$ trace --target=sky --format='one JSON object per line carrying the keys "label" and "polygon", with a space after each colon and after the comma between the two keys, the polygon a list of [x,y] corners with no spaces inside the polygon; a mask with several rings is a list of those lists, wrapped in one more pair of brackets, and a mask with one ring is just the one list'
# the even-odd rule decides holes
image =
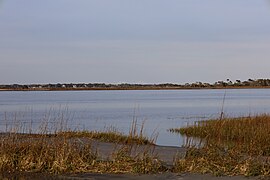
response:
{"label": "sky", "polygon": [[81,82],[88,83],[100,82],[109,83],[163,83],[210,82],[229,79],[234,80],[238,79],[242,80],[264,78],[270,78],[270,0],[135,0],[9,0],[0,0],[0,84],[10,84],[17,83],[21,84],[44,83],[77,83]]}

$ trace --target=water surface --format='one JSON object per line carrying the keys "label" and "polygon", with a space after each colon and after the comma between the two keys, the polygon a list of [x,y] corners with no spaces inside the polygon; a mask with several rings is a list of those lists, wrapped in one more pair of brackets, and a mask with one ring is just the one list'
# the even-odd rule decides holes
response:
{"label": "water surface", "polygon": [[[270,112],[270,90],[266,89],[231,89],[229,90],[162,90],[118,91],[52,91],[8,92],[0,92],[0,117],[2,130],[4,130],[6,123],[14,123],[15,120],[27,123],[31,121],[34,124],[43,121],[53,121],[58,118],[68,120],[69,127],[74,128],[82,128],[92,130],[103,130],[108,127],[113,127],[124,133],[128,133],[133,120],[136,119],[139,126],[144,122],[145,134],[150,136],[154,133],[159,133],[158,137],[157,144],[164,145],[181,146],[184,140],[178,135],[167,132],[169,128],[181,127],[196,121],[220,117],[219,116],[223,105],[226,116],[243,116]],[[225,103],[222,102],[225,94]]]}

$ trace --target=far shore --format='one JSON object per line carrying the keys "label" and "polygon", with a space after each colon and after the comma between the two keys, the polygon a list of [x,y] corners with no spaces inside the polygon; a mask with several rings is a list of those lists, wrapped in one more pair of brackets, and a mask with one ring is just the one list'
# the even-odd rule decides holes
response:
{"label": "far shore", "polygon": [[201,90],[220,89],[269,89],[270,87],[270,86],[229,86],[227,87],[139,87],[123,88],[119,87],[99,88],[26,88],[28,89],[20,88],[16,88],[0,89],[0,91],[106,91],[125,90],[168,90]]}
{"label": "far shore", "polygon": [[0,91],[81,91],[96,90],[94,91],[101,90],[173,90],[208,89],[251,89],[266,88],[270,88],[270,79],[249,79],[245,81],[237,80],[234,82],[229,79],[225,81],[219,81],[212,83],[203,82],[187,83],[183,84],[167,83],[163,83],[155,84],[157,83],[151,84],[142,83],[144,84],[134,83],[121,83],[117,84],[99,83],[58,83],[50,84],[52,83],[46,84],[18,84],[0,85]]}

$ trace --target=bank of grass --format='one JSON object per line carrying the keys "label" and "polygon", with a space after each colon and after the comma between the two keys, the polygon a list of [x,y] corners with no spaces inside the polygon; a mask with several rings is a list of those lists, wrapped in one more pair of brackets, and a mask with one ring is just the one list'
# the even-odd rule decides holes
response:
{"label": "bank of grass", "polygon": [[196,138],[198,144],[189,145],[189,149],[185,159],[179,160],[176,162],[175,171],[184,171],[204,173],[211,173],[217,175],[241,175],[250,176],[261,175],[270,176],[270,115],[264,114],[263,115],[235,118],[228,118],[204,121],[197,122],[192,126],[175,129],[170,129],[171,132],[180,133],[190,139]]}
{"label": "bank of grass", "polygon": [[157,135],[154,136],[149,138],[143,134],[144,128],[144,122],[139,128],[138,125],[137,120],[133,120],[128,135],[125,134],[118,131],[114,128],[108,128],[107,130],[103,131],[98,131],[78,130],[72,130],[74,131],[69,130],[57,132],[55,135],[59,137],[72,138],[88,138],[98,140],[103,142],[107,142],[123,144],[131,144],[146,145],[150,145],[155,143],[157,136]]}
{"label": "bank of grass", "polygon": [[[129,135],[125,135],[114,130],[108,130],[103,132],[93,131],[89,131],[63,130],[50,133],[43,129],[42,133],[31,134],[11,131],[2,133],[0,135],[0,173],[12,173],[17,174],[22,172],[33,173],[46,173],[52,174],[75,173],[89,172],[100,173],[157,173],[165,170],[162,164],[153,154],[146,151],[136,155],[132,155],[133,144],[153,144],[155,140],[147,138],[142,134],[144,126],[138,127],[134,124],[138,122],[133,122]],[[98,154],[97,150],[92,146],[91,141],[82,141],[81,138],[87,138],[117,143],[126,144],[123,148],[115,150],[110,160],[103,160]]]}
{"label": "bank of grass", "polygon": [[25,172],[59,174],[66,173],[80,173],[84,172],[107,173],[155,173],[160,172],[163,168],[161,162],[155,159],[154,155],[147,153],[139,154],[135,156],[131,156],[131,150],[132,146],[126,146],[114,152],[112,160],[101,160],[98,156],[98,152],[91,147],[91,142],[83,142],[75,140],[71,140],[64,137],[49,137],[27,138],[21,139],[19,135],[14,134],[10,135],[6,135],[1,138],[0,149],[0,170],[3,174],[7,172],[12,173]]}

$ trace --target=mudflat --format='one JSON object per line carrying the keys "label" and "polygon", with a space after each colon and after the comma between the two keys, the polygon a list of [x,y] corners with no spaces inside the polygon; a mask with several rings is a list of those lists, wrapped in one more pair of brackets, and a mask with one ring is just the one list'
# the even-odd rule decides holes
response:
{"label": "mudflat", "polygon": [[[103,159],[101,160],[107,159],[111,159],[114,152],[118,151],[118,150],[126,147],[131,149],[131,156],[135,156],[138,154],[147,153],[152,155],[163,162],[165,166],[169,167],[170,168],[173,164],[175,158],[184,158],[186,152],[186,148],[180,147],[169,146],[149,145],[136,145],[138,144],[130,145],[111,143],[109,143],[92,140],[91,141],[93,142],[91,142],[93,150],[97,150],[99,158]],[[89,141],[86,138],[85,141]]]}

